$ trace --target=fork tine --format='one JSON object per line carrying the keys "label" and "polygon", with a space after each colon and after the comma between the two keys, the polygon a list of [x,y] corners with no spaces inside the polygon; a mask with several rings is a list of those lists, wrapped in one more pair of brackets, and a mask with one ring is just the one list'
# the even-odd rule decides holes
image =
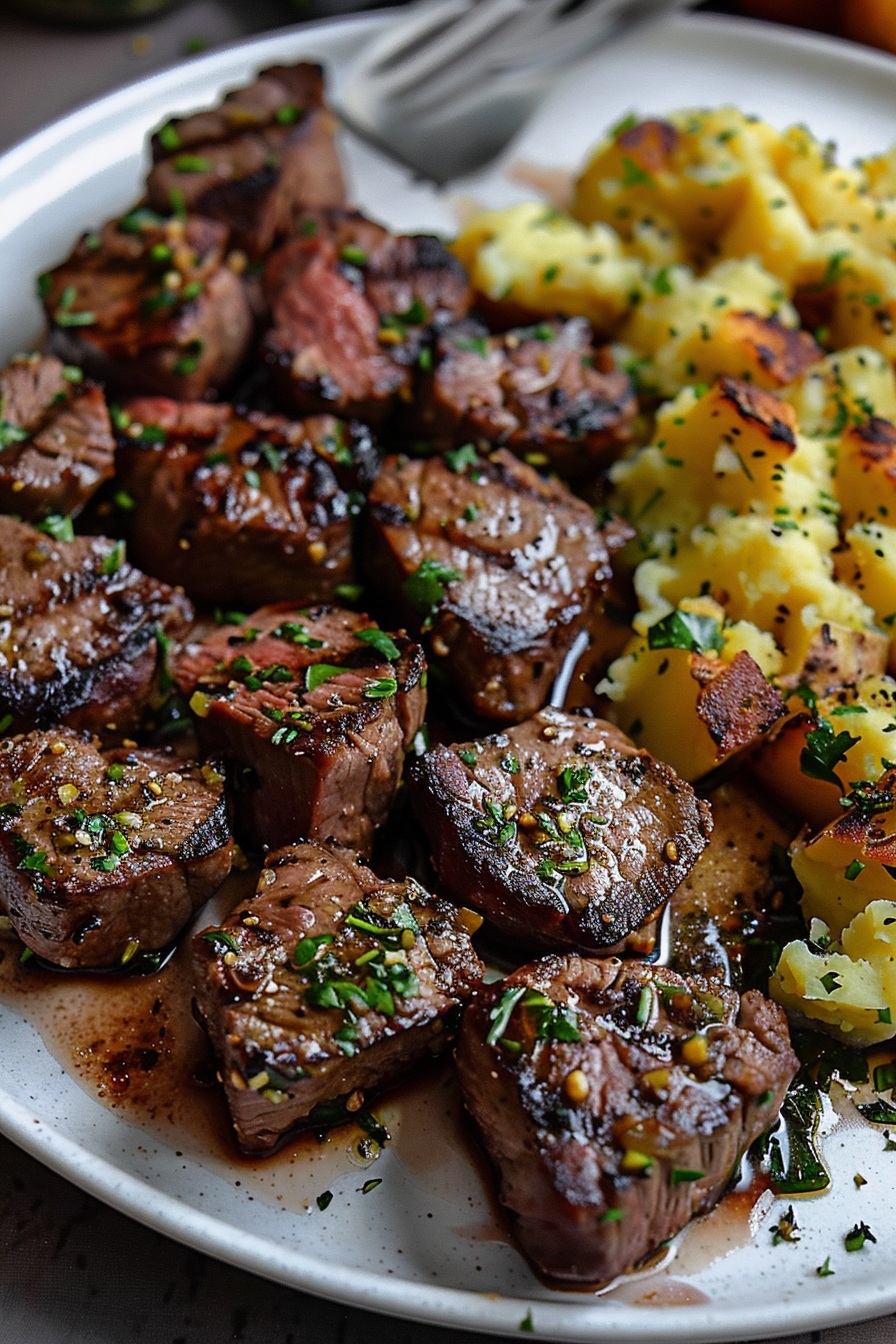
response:
{"label": "fork tine", "polygon": [[[459,59],[475,54],[497,28],[503,27],[509,18],[519,13],[527,0],[479,0],[456,10],[454,20],[446,23],[434,7],[427,26],[430,31],[433,27],[440,28],[430,41],[421,41],[422,34],[417,33],[405,40],[400,48],[381,54],[376,44],[363,61],[363,73],[378,84],[381,95],[397,97],[414,86],[425,83],[433,74]],[[405,59],[402,54],[402,48],[411,52]]]}

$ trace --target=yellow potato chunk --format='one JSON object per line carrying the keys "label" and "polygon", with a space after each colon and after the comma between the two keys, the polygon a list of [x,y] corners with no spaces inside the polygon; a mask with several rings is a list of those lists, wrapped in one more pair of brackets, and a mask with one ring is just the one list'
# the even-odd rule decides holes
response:
{"label": "yellow potato chunk", "polygon": [[791,848],[793,871],[802,888],[801,906],[805,917],[822,919],[835,937],[839,937],[846,925],[873,900],[889,900],[896,895],[896,809],[894,805],[895,771],[888,771],[861,791],[861,804],[850,808],[814,836],[799,836]]}
{"label": "yellow potato chunk", "polygon": [[832,253],[828,265],[828,274],[836,261],[836,274],[831,282],[833,301],[828,326],[828,341],[836,348],[863,345],[869,345],[883,353],[890,362],[896,360],[896,262],[889,257],[856,245],[848,233],[845,247]]}
{"label": "yellow potato chunk", "polygon": [[573,212],[582,222],[607,221],[626,236],[636,221],[648,215],[670,221],[694,247],[702,247],[716,239],[741,207],[747,191],[750,173],[768,167],[767,133],[772,129],[750,121],[733,106],[713,111],[675,113],[669,120],[625,121],[596,148],[577,183]]}
{"label": "yellow potato chunk", "polygon": [[[800,369],[822,355],[809,336],[797,334],[798,320],[777,277],[763,270],[754,259],[721,261],[699,279],[683,268],[673,267],[658,290],[659,276],[654,278],[621,334],[621,339],[642,354],[643,366],[638,374],[643,384],[661,396],[673,396],[687,383],[710,383],[723,373],[768,387],[780,386],[796,377]],[[795,348],[811,349],[811,359],[788,365],[783,377],[779,374],[777,360],[767,358],[772,343],[785,341],[788,330]],[[756,330],[755,321],[765,321],[775,319],[767,336]],[[754,324],[744,322],[744,314],[754,318]]]}
{"label": "yellow potato chunk", "polygon": [[890,633],[891,644],[890,665],[892,670],[894,663],[894,627],[896,623],[896,527],[864,522],[855,525],[846,532],[843,546],[834,557],[837,577],[871,607],[879,624]]}
{"label": "yellow potato chunk", "polygon": [[755,256],[765,270],[779,277],[791,290],[818,278],[820,242],[789,187],[775,173],[763,172],[749,177],[744,198],[735,216],[719,240],[719,255],[723,257]]}
{"label": "yellow potato chunk", "polygon": [[491,301],[512,304],[514,309],[533,316],[585,316],[605,335],[614,332],[639,298],[646,271],[643,261],[623,255],[621,241],[613,230],[601,224],[586,227],[544,204],[530,203],[477,215],[466,225],[453,245],[454,253],[466,267],[475,290]]}
{"label": "yellow potato chunk", "polygon": [[882,174],[870,175],[866,162],[849,168],[832,163],[827,145],[823,145],[804,127],[795,126],[788,129],[782,138],[784,147],[778,153],[778,168],[784,183],[789,187],[812,229],[829,232],[837,228],[848,232],[856,243],[879,252],[889,252],[891,240],[896,236],[896,202],[885,185]]}
{"label": "yellow potato chunk", "polygon": [[641,611],[634,624],[643,630],[687,598],[704,592],[718,601],[732,621],[747,621],[772,634],[784,654],[783,673],[798,672],[804,667],[817,629],[824,621],[856,630],[874,629],[874,613],[857,594],[835,581],[830,553],[837,541],[836,530],[827,519],[805,522],[793,530],[784,530],[772,520],[751,513],[695,528],[686,544],[680,545],[674,557],[644,560],[635,573],[634,584]]}
{"label": "yellow potato chunk", "polygon": [[654,625],[645,636],[634,636],[621,656],[612,663],[597,690],[612,700],[609,716],[633,738],[691,782],[698,779],[744,748],[755,745],[784,711],[784,701],[765,679],[781,660],[770,637],[745,624],[725,627],[723,610],[708,598],[684,601],[678,610]]}
{"label": "yellow potato chunk", "polygon": [[[819,953],[802,942],[787,943],[770,982],[770,995],[789,1013],[821,1027],[854,1046],[868,1046],[892,1039],[896,1032],[896,905],[890,899],[874,900],[851,920],[842,933],[842,950],[836,945]],[[824,943],[829,935],[822,920],[814,920],[810,933]]]}
{"label": "yellow potato chunk", "polygon": [[[868,650],[862,646],[850,667],[850,655],[857,652],[847,644],[842,660],[842,681],[851,678],[859,684],[841,686],[818,698],[814,714],[806,713],[796,696],[790,704],[798,710],[779,727],[750,763],[752,771],[781,803],[817,831],[841,816],[840,800],[857,780],[874,784],[896,756],[896,681],[882,674],[886,645],[873,639]],[[823,772],[816,767],[826,760],[838,784],[817,776]],[[825,754],[831,740],[839,739],[831,757]],[[878,666],[871,675],[862,675],[864,667],[872,667],[877,660]],[[806,751],[811,759],[803,769]]]}
{"label": "yellow potato chunk", "polygon": [[812,367],[779,394],[794,407],[803,434],[837,437],[848,424],[873,414],[896,422],[896,375],[890,362],[878,351],[869,346],[860,346],[838,351]]}
{"label": "yellow potato chunk", "polygon": [[896,524],[896,427],[889,421],[875,415],[856,423],[851,423],[841,435],[838,454],[836,493],[841,506],[844,526],[849,526],[862,520]]}
{"label": "yellow potato chunk", "polygon": [[649,538],[645,552],[659,553],[675,538],[684,536],[717,505],[736,515],[754,511],[775,519],[784,530],[792,530],[809,517],[826,517],[830,510],[831,463],[821,442],[798,437],[796,417],[789,404],[749,384],[725,377],[709,389],[686,389],[672,402],[661,407],[657,417],[655,442],[610,469],[616,504]]}

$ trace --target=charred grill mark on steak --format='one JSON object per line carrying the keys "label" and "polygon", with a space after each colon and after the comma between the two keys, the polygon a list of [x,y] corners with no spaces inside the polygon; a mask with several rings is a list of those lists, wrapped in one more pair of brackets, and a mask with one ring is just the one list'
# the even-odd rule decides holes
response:
{"label": "charred grill mark on steak", "polygon": [[550,467],[567,477],[585,476],[612,462],[628,441],[638,405],[627,374],[615,368],[611,352],[596,345],[590,323],[578,317],[564,322],[548,321],[493,337],[478,323],[464,322],[443,333],[436,342],[434,375],[426,385],[426,398],[421,414],[421,430],[442,451],[471,440],[484,449],[502,444],[535,465]]}
{"label": "charred grill mark on steak", "polygon": [[301,609],[283,605],[259,609],[240,626],[225,626],[185,652],[175,676],[197,717],[197,732],[204,749],[223,755],[230,763],[236,821],[244,837],[253,845],[278,846],[299,838],[333,839],[368,853],[376,830],[385,821],[400,780],[404,755],[422,722],[426,701],[423,651],[402,633],[389,637],[364,615],[324,606]]}
{"label": "charred grill mark on steak", "polygon": [[610,576],[608,554],[591,509],[557,481],[547,481],[503,448],[482,459],[469,449],[426,460],[387,459],[371,493],[365,559],[372,581],[388,600],[399,603],[403,618],[427,633],[429,657],[445,670],[452,691],[479,716],[503,722],[520,721],[543,706],[565,658]]}
{"label": "charred grill mark on steak", "polygon": [[170,120],[151,137],[153,164],[147,183],[149,205],[163,213],[169,213],[174,202],[183,201],[189,211],[222,221],[230,227],[233,241],[252,257],[263,258],[278,239],[293,232],[298,214],[305,208],[337,207],[345,204],[345,186],[334,140],[335,120],[325,107],[323,72],[319,65],[303,63],[291,67],[279,66],[264,70],[250,86],[229,93],[217,108]]}
{"label": "charred grill mark on steak", "polygon": [[124,557],[124,544],[101,537],[77,537],[70,541],[58,541],[22,522],[0,516],[0,718],[13,732],[65,722],[74,727],[99,732],[112,722],[122,732],[136,723],[154,686],[158,632],[177,642],[185,632],[193,613],[187,598],[135,569]]}
{"label": "charred grill mark on steak", "polygon": [[272,314],[272,326],[264,338],[262,353],[283,399],[303,412],[328,411],[377,424],[412,398],[413,370],[436,329],[465,315],[471,299],[465,271],[437,239],[426,236],[396,236],[358,214],[340,211],[308,213],[299,236],[270,257],[264,272],[264,287]]}
{"label": "charred grill mark on steak", "polygon": [[101,484],[113,474],[115,444],[105,400],[100,388],[84,380],[81,370],[47,355],[17,355],[0,373],[0,509],[36,522],[50,514],[76,516]]}
{"label": "charred grill mark on steak", "polygon": [[245,1150],[269,1151],[295,1128],[314,1122],[314,1107],[340,1098],[362,1104],[364,1093],[387,1085],[423,1058],[441,1053],[453,1041],[459,1009],[481,978],[482,966],[473,951],[463,914],[412,881],[381,881],[350,851],[304,843],[269,855],[254,897],[239,907],[220,929],[201,933],[193,942],[198,1011],[214,1045],[238,1141]]}
{"label": "charred grill mark on steak", "polygon": [[184,762],[158,751],[116,749],[102,753],[92,741],[64,728],[4,740],[0,746],[0,897],[15,931],[33,952],[64,967],[112,967],[126,964],[136,953],[163,949],[228,876],[233,857],[223,792],[223,775],[212,765]]}
{"label": "charred grill mark on steak", "polygon": [[131,423],[120,439],[119,478],[137,506],[129,518],[130,542],[138,563],[169,582],[182,585],[194,601],[250,609],[264,602],[318,602],[332,597],[336,587],[352,578],[352,519],[363,501],[356,488],[370,483],[379,463],[367,428],[323,416],[296,423],[279,416],[235,412],[231,406],[142,398],[125,404]]}
{"label": "charred grill mark on steak", "polygon": [[410,798],[427,834],[442,889],[455,900],[478,909],[498,932],[529,951],[578,948],[592,952],[610,949],[662,907],[707,846],[712,824],[710,808],[667,766],[636,747],[616,728],[605,722],[546,709],[529,721],[500,734],[451,747],[437,746],[409,768]]}
{"label": "charred grill mark on steak", "polygon": [[57,354],[103,380],[130,389],[192,400],[225,388],[245,360],[252,336],[253,320],[245,285],[226,259],[227,229],[222,224],[199,217],[164,219],[141,207],[121,219],[108,222],[99,233],[84,235],[68,260],[41,278],[40,287],[50,325],[51,345]]}
{"label": "charred grill mark on steak", "polygon": [[775,1120],[785,1092],[798,1067],[782,1010],[753,990],[742,997],[716,983],[636,962],[591,961],[574,956],[544,958],[479,993],[464,1015],[457,1060],[465,1099],[498,1174],[501,1199],[522,1249],[545,1275],[572,1285],[604,1282],[632,1267],[719,1199],[746,1148]]}

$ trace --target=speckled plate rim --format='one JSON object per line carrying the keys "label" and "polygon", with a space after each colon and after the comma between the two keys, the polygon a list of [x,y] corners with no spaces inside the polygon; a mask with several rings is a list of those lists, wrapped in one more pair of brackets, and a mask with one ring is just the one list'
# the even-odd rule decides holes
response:
{"label": "speckled plate rim", "polygon": [[[45,1165],[110,1206],[184,1244],[269,1279],[350,1305],[437,1325],[516,1336],[526,1312],[531,1310],[534,1332],[540,1338],[582,1342],[615,1335],[633,1344],[672,1340],[699,1343],[720,1340],[741,1340],[855,1322],[896,1310],[896,1280],[880,1284],[871,1301],[866,1280],[824,1294],[802,1293],[789,1300],[763,1301],[759,1290],[747,1314],[742,1303],[710,1303],[660,1310],[592,1299],[499,1297],[376,1274],[293,1251],[159,1191],[108,1158],[73,1140],[42,1117],[39,1101],[27,1106],[0,1085],[0,1132]],[[323,56],[330,45],[344,49],[347,36],[360,41],[387,21],[382,13],[307,24],[225,47],[193,62],[187,75],[183,64],[164,70],[83,107],[13,147],[0,160],[0,256],[4,239],[34,208],[29,187],[50,167],[71,168],[70,155],[91,136],[121,125],[121,134],[135,133],[128,119],[186,93],[190,76],[204,85],[217,76],[226,83],[236,56],[259,66],[277,59],[299,59],[304,46]],[[891,85],[896,106],[896,61],[863,48],[804,33],[708,15],[672,19],[673,24],[687,24],[687,39],[717,47],[720,37],[736,51],[739,37],[787,53],[797,64],[808,56]],[[123,1129],[138,1133],[139,1129],[120,1119]]]}

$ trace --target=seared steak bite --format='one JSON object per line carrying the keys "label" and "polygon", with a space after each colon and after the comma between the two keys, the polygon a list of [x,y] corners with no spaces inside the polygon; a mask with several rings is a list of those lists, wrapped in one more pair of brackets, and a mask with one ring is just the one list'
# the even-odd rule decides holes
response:
{"label": "seared steak bite", "polygon": [[112,475],[115,443],[102,389],[83,379],[82,371],[51,356],[28,354],[15,356],[0,373],[0,511],[13,513],[30,520],[39,520],[52,513],[75,517],[102,483]]}
{"label": "seared steak bite", "polygon": [[249,1151],[269,1151],[292,1130],[315,1121],[314,1107],[340,1099],[356,1112],[369,1091],[387,1086],[419,1060],[441,1053],[453,1040],[459,1009],[480,980],[483,968],[472,948],[468,931],[476,918],[430,895],[413,881],[382,881],[351,851],[302,842],[268,857],[254,897],[241,904],[221,928],[200,933],[194,941],[197,1008],[213,1043],[239,1144]]}
{"label": "seared steak bite", "polygon": [[436,344],[434,372],[421,418],[421,430],[442,451],[472,441],[483,449],[502,445],[537,465],[548,465],[566,477],[586,476],[615,459],[629,439],[638,405],[627,374],[616,368],[609,349],[597,347],[591,325],[583,318],[546,322],[490,337],[486,328],[475,322],[461,323],[442,334]]}
{"label": "seared steak bite", "polygon": [[301,412],[328,411],[380,423],[401,403],[412,400],[413,370],[436,329],[465,315],[471,296],[464,270],[436,238],[424,235],[396,236],[358,214],[334,211],[308,215],[301,235],[275,252],[264,270],[264,288],[272,313],[272,325],[263,342],[263,355],[282,397]]}
{"label": "seared steak bite", "polygon": [[247,843],[275,847],[299,838],[331,839],[369,853],[376,828],[385,821],[401,777],[404,756],[426,712],[425,665],[421,649],[402,633],[392,636],[374,626],[367,616],[326,606],[301,609],[284,605],[260,608],[240,625],[222,626],[200,644],[188,646],[175,675],[196,716],[199,740],[206,751],[222,754],[230,766],[236,824]]}
{"label": "seared steak bite", "polygon": [[85,234],[67,261],[40,278],[40,287],[51,329],[51,342],[54,352],[105,381],[124,387],[194,400],[226,386],[244,361],[252,338],[253,320],[243,281],[226,261],[227,229],[219,223],[197,217],[164,220],[142,207],[106,224],[100,233]]}
{"label": "seared steak bite", "polygon": [[195,601],[251,609],[266,601],[316,602],[332,597],[336,587],[352,578],[351,515],[360,507],[361,496],[350,493],[356,486],[370,484],[379,462],[367,428],[322,416],[295,423],[278,416],[237,412],[230,406],[141,398],[125,404],[131,423],[121,438],[118,478],[137,505],[129,516],[130,542],[135,559],[152,573],[184,588]]}
{"label": "seared steak bite", "polygon": [[547,708],[532,719],[504,733],[451,747],[438,745],[409,768],[409,787],[414,808],[426,831],[442,890],[453,899],[480,911],[497,931],[528,950],[609,950],[664,904],[707,846],[712,824],[710,809],[671,768],[638,749],[612,724]]}
{"label": "seared steak bite", "polygon": [[223,792],[223,777],[213,765],[202,766],[158,751],[117,749],[102,753],[94,742],[69,730],[56,728],[0,742],[0,900],[16,933],[37,955],[65,967],[110,967],[126,964],[136,953],[163,949],[228,876],[233,858]]}
{"label": "seared steak bite", "polygon": [[192,607],[183,595],[140,572],[125,560],[125,544],[102,537],[79,536],[70,541],[56,539],[10,517],[0,515],[0,717],[4,730],[18,731],[64,722],[78,729],[100,732],[110,725],[124,731],[136,724],[154,686],[159,636],[176,641],[183,636],[192,617]]}
{"label": "seared steak bite", "polygon": [[276,66],[263,71],[250,86],[230,92],[218,107],[168,122],[151,137],[153,164],[147,183],[149,205],[165,214],[182,201],[188,210],[229,224],[234,243],[256,258],[265,256],[278,238],[293,233],[297,213],[307,207],[343,206],[345,187],[334,140],[335,120],[325,107],[323,71],[319,65],[304,63],[293,66]]}
{"label": "seared steak bite", "polygon": [[608,553],[591,508],[555,480],[547,481],[503,448],[482,459],[469,446],[426,461],[388,457],[369,497],[366,563],[372,587],[400,606],[401,618],[427,632],[429,656],[444,670],[452,691],[478,715],[502,722],[518,722],[539,709],[548,699],[550,688],[609,577]]}
{"label": "seared steak bite", "polygon": [[784,1094],[798,1067],[782,1010],[755,991],[739,996],[720,984],[642,963],[551,956],[523,968],[477,995],[465,1014],[457,1051],[463,1095],[498,1175],[500,1197],[520,1246],[543,1274],[568,1284],[598,1284],[628,1270],[718,1200],[745,1150],[776,1118]]}

